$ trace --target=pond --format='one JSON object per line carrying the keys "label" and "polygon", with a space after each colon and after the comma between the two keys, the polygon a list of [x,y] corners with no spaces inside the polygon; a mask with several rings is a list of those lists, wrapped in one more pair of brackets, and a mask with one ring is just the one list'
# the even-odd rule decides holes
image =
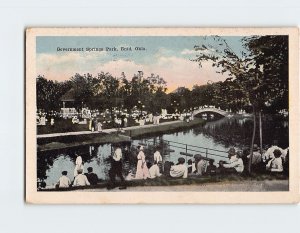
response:
{"label": "pond", "polygon": [[[233,146],[239,150],[250,145],[251,139],[253,122],[251,118],[231,117],[233,118],[225,118],[212,122],[207,122],[204,127],[197,127],[180,132],[170,133],[137,139],[133,140],[131,145],[122,145],[124,160],[123,165],[125,174],[129,170],[135,171],[137,150],[136,147],[141,143],[146,144],[145,151],[146,159],[151,162],[154,150],[154,145],[162,144],[164,149],[163,158],[164,161],[171,161],[175,163],[180,156],[189,159],[191,158],[179,153],[186,152],[190,154],[200,154],[214,159],[216,163],[220,160],[226,160],[226,151]],[[86,172],[88,167],[92,167],[94,171],[100,179],[107,180],[110,167],[110,156],[113,151],[111,144],[106,144],[102,145],[92,145],[76,147],[64,150],[57,150],[39,153],[37,157],[38,179],[45,182],[48,187],[53,187],[61,175],[61,171],[67,171],[69,179],[73,180],[73,174],[75,165],[76,153],[82,156],[84,164],[84,172]],[[263,120],[263,143],[266,147],[272,144],[273,140],[278,140],[278,145],[284,148],[288,147],[288,122],[284,120],[265,118]],[[258,131],[257,132],[256,143],[259,144]]]}

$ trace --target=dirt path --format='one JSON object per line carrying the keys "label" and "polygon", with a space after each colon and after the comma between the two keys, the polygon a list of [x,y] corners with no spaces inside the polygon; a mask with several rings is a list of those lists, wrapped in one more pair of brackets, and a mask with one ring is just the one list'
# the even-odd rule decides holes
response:
{"label": "dirt path", "polygon": [[[95,131],[93,132],[89,131],[85,131],[71,132],[59,133],[43,134],[37,135],[37,138],[49,138],[65,136],[87,135],[94,134],[105,133],[109,133],[116,132],[119,130],[116,128],[111,128],[109,129],[105,129],[100,132]],[[127,131],[138,129],[141,129],[157,127],[167,125],[175,125],[179,123],[181,123],[181,121],[177,120],[178,121],[174,121],[161,123],[159,125],[155,125],[151,124],[152,125],[137,126],[133,126],[122,129],[126,132]]]}
{"label": "dirt path", "polygon": [[[185,185],[163,186],[145,186],[129,187],[125,190],[120,190],[116,188],[108,192],[139,192],[166,191],[170,191],[174,192],[181,191],[194,192],[192,191],[199,192],[216,192],[214,191],[223,192],[233,192],[237,191],[244,192],[255,192],[278,191],[289,191],[289,185],[288,180],[266,180],[264,181],[250,181],[226,182],[201,184]],[[75,190],[82,192],[106,192],[109,190],[103,189],[88,189],[84,190]]]}

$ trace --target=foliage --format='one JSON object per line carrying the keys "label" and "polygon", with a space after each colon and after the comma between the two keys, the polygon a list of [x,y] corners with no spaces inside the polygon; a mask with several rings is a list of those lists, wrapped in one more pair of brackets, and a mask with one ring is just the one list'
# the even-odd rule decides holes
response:
{"label": "foliage", "polygon": [[51,80],[47,80],[44,76],[39,75],[36,81],[37,109],[42,109],[57,110],[61,107],[59,105],[61,96],[68,91],[71,87],[72,86],[70,81],[60,82],[55,82]]}
{"label": "foliage", "polygon": [[164,79],[158,75],[150,74],[152,75],[144,79],[142,71],[134,75],[131,80],[127,79],[123,72],[120,77],[115,77],[108,73],[101,72],[95,77],[88,73],[82,75],[77,73],[71,77],[69,81],[61,82],[53,82],[52,80],[48,80],[42,76],[38,76],[37,81],[37,92],[38,108],[46,110],[46,111],[57,110],[61,107],[60,101],[62,96],[68,91],[73,90],[72,94],[74,99],[73,104],[75,108],[87,107],[102,110],[109,109],[112,117],[114,108],[120,109],[127,108],[129,111],[136,107],[142,108],[151,112],[160,112],[163,107],[169,104],[169,98],[166,92],[166,83]]}
{"label": "foliage", "polygon": [[203,62],[211,61],[213,67],[217,68],[217,72],[229,76],[222,84],[228,104],[232,102],[238,107],[245,106],[249,103],[258,110],[263,110],[275,103],[279,106],[272,106],[275,108],[287,108],[288,84],[288,38],[285,36],[259,36],[243,37],[242,42],[245,50],[238,52],[234,51],[222,37],[214,36],[213,39],[206,38],[206,44],[195,46],[195,50],[200,52],[193,61],[198,62],[201,68]]}

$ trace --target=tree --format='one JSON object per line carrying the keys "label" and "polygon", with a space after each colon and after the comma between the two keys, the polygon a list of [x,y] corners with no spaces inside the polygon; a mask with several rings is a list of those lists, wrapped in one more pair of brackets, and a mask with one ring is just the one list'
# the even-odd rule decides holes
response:
{"label": "tree", "polygon": [[222,37],[214,36],[215,37],[205,38],[207,43],[194,47],[199,53],[194,61],[198,62],[201,68],[203,62],[208,61],[212,61],[212,66],[216,68],[217,72],[228,75],[227,81],[234,84],[229,90],[231,94],[233,90],[233,96],[242,99],[244,103],[249,103],[252,107],[254,122],[250,153],[250,160],[248,169],[251,173],[251,164],[256,125],[256,114],[261,112],[264,108],[266,101],[272,102],[279,98],[284,98],[287,88],[287,67],[288,56],[287,41],[285,37],[277,36],[261,36],[245,37],[242,41],[245,51],[235,52]]}
{"label": "tree", "polygon": [[114,118],[113,109],[116,107],[120,107],[121,103],[122,105],[122,100],[120,96],[120,91],[119,89],[120,81],[118,78],[114,77],[109,73],[106,73],[102,72],[98,74],[96,87],[97,89],[97,93],[101,95],[103,97],[104,101],[104,106],[110,110],[110,114],[112,119]]}
{"label": "tree", "polygon": [[36,89],[37,107],[38,109],[42,109],[46,111],[50,111],[54,110],[55,111],[59,109],[60,98],[71,88],[71,83],[68,81],[60,82],[49,80],[47,80],[44,76],[38,75],[36,82]]}
{"label": "tree", "polygon": [[82,104],[84,104],[88,106],[88,107],[92,107],[94,100],[93,98],[97,92],[96,87],[98,79],[94,77],[93,78],[92,74],[87,73],[82,75],[78,73],[77,73],[73,76],[72,76],[70,80],[72,84],[72,88],[74,89],[75,97],[75,107],[79,108],[83,107]]}
{"label": "tree", "polygon": [[163,78],[158,75],[151,73],[151,75],[150,76],[146,78],[146,80],[150,93],[162,92],[166,92],[167,88],[166,87],[166,82]]}

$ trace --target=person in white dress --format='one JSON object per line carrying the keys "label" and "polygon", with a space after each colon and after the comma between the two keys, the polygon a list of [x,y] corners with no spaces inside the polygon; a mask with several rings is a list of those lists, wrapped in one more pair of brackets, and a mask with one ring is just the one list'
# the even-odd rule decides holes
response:
{"label": "person in white dress", "polygon": [[76,158],[74,172],[74,176],[75,178],[78,174],[78,170],[81,169],[83,172],[84,170],[84,168],[82,158],[80,155],[76,154],[77,157]]}
{"label": "person in white dress", "polygon": [[185,159],[181,157],[179,158],[178,159],[178,163],[175,165],[171,166],[170,171],[170,176],[174,178],[187,178],[188,174],[188,169],[186,165],[185,164]]}
{"label": "person in white dress", "polygon": [[150,178],[153,179],[157,177],[159,177],[163,174],[160,173],[160,169],[156,162],[154,162],[154,164],[150,167],[149,171],[150,175]]}
{"label": "person in white dress", "polygon": [[136,177],[134,178],[139,179],[146,179],[150,177],[149,170],[148,170],[145,158],[145,156],[144,151],[143,153],[144,148],[143,146],[139,146],[139,152],[137,157],[138,161],[137,164]]}

